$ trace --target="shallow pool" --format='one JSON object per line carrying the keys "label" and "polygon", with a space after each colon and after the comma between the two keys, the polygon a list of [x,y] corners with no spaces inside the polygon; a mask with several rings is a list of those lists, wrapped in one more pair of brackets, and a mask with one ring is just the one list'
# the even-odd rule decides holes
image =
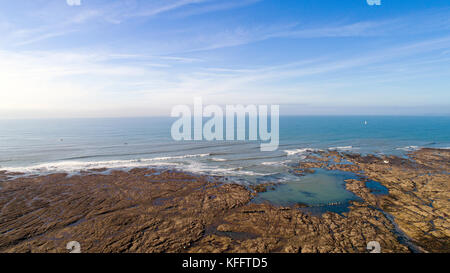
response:
{"label": "shallow pool", "polygon": [[360,200],[355,194],[345,189],[345,180],[350,179],[356,179],[360,178],[356,174],[336,170],[314,169],[315,173],[306,175],[296,180],[286,182],[267,191],[258,195],[258,197],[253,201],[259,203],[268,201],[273,204],[285,206],[299,204],[304,204],[313,207],[321,207],[326,211],[345,211],[349,201],[354,200]]}

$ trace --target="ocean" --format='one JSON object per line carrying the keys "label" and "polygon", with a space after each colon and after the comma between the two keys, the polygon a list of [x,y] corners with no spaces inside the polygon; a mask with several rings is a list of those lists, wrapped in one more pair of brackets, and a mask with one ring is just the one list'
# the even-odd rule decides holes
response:
{"label": "ocean", "polygon": [[[127,169],[137,167],[148,167],[176,169],[194,173],[223,176],[228,180],[246,185],[271,182],[291,185],[292,189],[281,188],[281,193],[276,196],[267,195],[267,200],[277,203],[301,202],[309,204],[327,204],[349,200],[353,198],[342,186],[345,175],[333,173],[319,172],[310,176],[299,176],[292,173],[292,168],[310,152],[320,150],[335,150],[366,154],[392,154],[404,157],[407,152],[423,147],[450,148],[450,117],[348,116],[281,116],[280,121],[280,142],[278,150],[271,152],[261,152],[259,141],[173,141],[170,134],[171,126],[176,119],[162,117],[140,118],[68,119],[12,120],[0,120],[0,170],[30,174],[46,174],[56,172],[78,173],[80,170],[106,168]],[[297,189],[298,195],[288,192]]]}

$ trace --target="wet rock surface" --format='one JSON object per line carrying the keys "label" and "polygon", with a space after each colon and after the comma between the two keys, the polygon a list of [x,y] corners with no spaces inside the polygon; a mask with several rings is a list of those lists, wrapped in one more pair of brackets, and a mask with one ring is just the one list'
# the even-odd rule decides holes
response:
{"label": "wet rock surface", "polygon": [[301,162],[301,168],[308,169],[318,167],[363,173],[365,178],[379,182],[390,191],[387,195],[376,194],[366,187],[364,179],[346,180],[346,187],[364,200],[352,203],[349,212],[340,214],[328,212],[320,216],[309,215],[296,206],[290,207],[279,207],[268,204],[257,204],[250,202],[258,191],[266,188],[250,190],[241,185],[221,183],[210,177],[193,175],[180,172],[139,169],[98,173],[88,172],[78,175],[55,174],[36,177],[25,177],[7,180],[7,173],[0,173],[0,252],[68,252],[65,245],[71,241],[79,241],[82,252],[303,252],[367,252],[367,242],[377,241],[381,244],[382,252],[408,252],[412,250],[399,237],[399,229],[422,251],[449,252],[449,246],[449,151],[424,149],[410,155],[411,159],[368,157],[334,152],[318,154],[312,162]]}
{"label": "wet rock surface", "polygon": [[204,177],[175,172],[166,172],[159,174],[151,170],[134,169],[129,172],[114,171],[107,175],[98,174],[68,177],[64,174],[57,174],[35,178],[23,178],[13,181],[1,182],[0,251],[5,252],[68,252],[65,248],[68,241],[77,241],[81,244],[82,252],[180,252],[202,237],[206,226],[215,218],[220,216],[225,212],[250,202],[251,193],[241,186],[230,184],[220,186]]}
{"label": "wet rock surface", "polygon": [[261,193],[266,192],[269,190],[273,190],[277,184],[275,183],[265,183],[261,184],[255,185],[250,185],[249,188],[253,190],[257,193]]}
{"label": "wet rock surface", "polygon": [[[372,155],[362,156],[358,154],[338,154],[324,153],[320,159],[314,158],[315,161],[308,164],[323,168],[354,172],[360,174],[364,177],[360,180],[348,180],[346,184],[347,189],[353,192],[363,199],[369,205],[380,209],[391,216],[398,227],[421,251],[430,252],[450,252],[450,150],[440,149],[422,149],[409,154],[409,158],[401,158],[393,156],[376,156]],[[368,179],[376,181],[388,189],[389,194],[383,195],[374,194],[364,183]],[[336,163],[347,162],[340,164],[330,164],[331,156]]]}

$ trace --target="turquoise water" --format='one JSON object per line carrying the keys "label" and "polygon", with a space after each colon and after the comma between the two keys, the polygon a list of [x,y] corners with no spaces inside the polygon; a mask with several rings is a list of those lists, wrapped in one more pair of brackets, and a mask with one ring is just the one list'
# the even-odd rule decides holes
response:
{"label": "turquoise water", "polygon": [[293,200],[303,200],[312,204],[344,201],[348,199],[348,194],[334,178],[336,174],[331,175],[319,173],[309,179],[292,174],[292,165],[297,163],[313,150],[325,150],[329,149],[360,153],[389,154],[403,155],[407,152],[422,147],[435,147],[446,148],[450,147],[450,117],[369,117],[365,116],[337,117],[294,117],[286,116],[280,118],[280,145],[278,150],[273,152],[260,152],[260,142],[240,141],[225,142],[221,141],[187,141],[177,142],[172,140],[170,134],[171,125],[175,119],[169,118],[68,119],[26,120],[0,120],[0,170],[5,170],[32,173],[46,173],[59,171],[72,172],[90,168],[122,168],[145,167],[172,168],[199,173],[226,176],[229,181],[236,181],[245,185],[272,182],[289,184],[283,191],[281,202]]}
{"label": "turquoise water", "polygon": [[278,205],[287,206],[297,204],[305,204],[315,206],[326,204],[329,205],[338,205],[352,200],[356,200],[357,198],[354,194],[346,190],[345,189],[345,179],[357,179],[358,177],[351,173],[333,170],[332,171],[320,169],[315,169],[315,173],[306,175],[297,180],[275,187],[274,189],[260,194],[255,201],[260,202],[269,201]]}

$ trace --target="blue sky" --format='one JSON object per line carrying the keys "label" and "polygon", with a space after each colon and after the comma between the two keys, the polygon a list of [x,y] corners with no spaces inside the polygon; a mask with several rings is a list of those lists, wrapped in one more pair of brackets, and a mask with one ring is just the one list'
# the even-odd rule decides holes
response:
{"label": "blue sky", "polygon": [[382,0],[381,6],[369,6],[365,0],[340,1],[292,0],[81,0],[79,6],[76,0],[17,0],[1,2],[0,13],[0,117],[99,117],[168,115],[175,104],[192,104],[194,96],[202,96],[204,104],[281,104],[281,114],[378,114],[429,115],[450,114],[450,0]]}

